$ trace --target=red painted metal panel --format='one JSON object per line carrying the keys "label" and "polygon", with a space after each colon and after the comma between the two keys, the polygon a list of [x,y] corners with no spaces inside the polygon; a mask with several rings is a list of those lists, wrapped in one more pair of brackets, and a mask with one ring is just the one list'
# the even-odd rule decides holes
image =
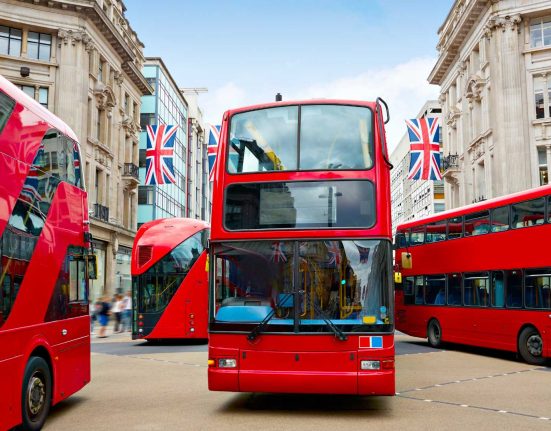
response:
{"label": "red painted metal panel", "polygon": [[[263,334],[252,342],[248,341],[245,334],[210,333],[209,342],[209,359],[214,360],[215,364],[209,367],[209,390],[252,392],[319,393],[394,395],[394,368],[377,371],[360,371],[360,359],[394,361],[394,344],[392,335],[383,335],[383,348],[377,349],[360,348],[360,336],[349,336],[348,340],[343,342],[330,335],[289,334],[285,335]],[[224,369],[218,367],[218,359],[237,359],[237,369]]]}
{"label": "red painted metal panel", "polygon": [[[90,344],[88,315],[63,321],[44,322],[45,317],[62,261],[65,257],[69,245],[88,246],[84,242],[84,233],[89,227],[83,223],[87,216],[86,193],[82,190],[61,182],[52,201],[44,227],[39,237],[30,262],[13,262],[10,269],[24,275],[22,283],[8,318],[0,328],[0,380],[2,387],[0,398],[0,428],[9,428],[21,422],[21,391],[24,370],[30,355],[38,348],[45,352],[52,368],[54,386],[53,405],[68,396],[90,381]],[[76,141],[76,136],[69,127],[51,113],[0,76],[0,90],[16,101],[14,110],[0,136],[0,164],[2,175],[0,186],[0,236],[4,233],[7,224],[44,134],[53,127]],[[61,333],[62,329],[67,329],[67,336]]]}
{"label": "red painted metal panel", "polygon": [[208,274],[205,270],[207,258],[207,253],[203,252],[200,257],[195,263],[185,278],[182,284],[174,295],[152,331],[145,339],[189,338],[206,339],[208,336],[207,330],[208,310]]}
{"label": "red painted metal panel", "polygon": [[[551,267],[551,255],[548,250],[551,239],[551,223],[544,224],[408,247],[396,250],[396,265],[402,274],[402,278],[415,275],[442,274]],[[511,351],[517,351],[518,334],[526,323],[536,327],[542,336],[545,350],[543,355],[551,357],[551,322],[549,310],[525,310],[485,307],[448,307],[416,305],[405,305],[403,291],[397,291],[395,299],[396,329],[413,336],[426,338],[428,322],[433,318],[439,319],[442,329],[442,339],[446,341]],[[551,195],[551,186],[545,186],[494,199],[432,216],[428,218],[398,226],[398,232],[402,232],[406,229],[436,221],[537,198]],[[400,266],[403,253],[411,253],[413,268],[405,269]]]}
{"label": "red painted metal panel", "polygon": [[[339,100],[309,100],[271,103],[241,108],[225,112],[221,123],[220,142],[214,170],[211,243],[233,240],[287,239],[346,238],[390,238],[391,234],[389,166],[385,162],[383,130],[378,127],[378,115],[375,103]],[[252,342],[247,341],[246,334],[228,333],[209,333],[209,358],[216,363],[209,368],[209,390],[277,392],[373,394],[394,394],[394,369],[371,373],[360,371],[359,354],[367,354],[375,360],[394,359],[393,334],[383,335],[383,349],[360,349],[358,336],[349,334],[348,341],[343,342],[328,334],[262,334]],[[233,114],[247,111],[273,107],[318,104],[364,106],[370,108],[375,119],[374,136],[374,167],[368,170],[332,171],[280,171],[265,173],[252,173],[230,174],[225,169],[228,155],[229,122]],[[347,180],[369,180],[375,185],[376,213],[376,225],[369,229],[312,229],[296,230],[288,229],[253,231],[229,231],[224,228],[224,197],[226,188],[231,184],[263,182]],[[230,354],[222,349],[238,349],[237,370],[218,368],[217,361],[222,355]]]}
{"label": "red painted metal panel", "polygon": [[[201,254],[190,270],[158,320],[153,329],[144,339],[177,339],[190,338],[207,339],[208,301],[207,251]],[[201,220],[185,218],[169,218],[151,221],[142,225],[137,234],[134,243],[132,252],[131,269],[133,277],[143,274],[184,241],[199,232],[209,228],[208,224]],[[144,247],[150,247],[150,259],[139,259],[144,256],[139,251]]]}

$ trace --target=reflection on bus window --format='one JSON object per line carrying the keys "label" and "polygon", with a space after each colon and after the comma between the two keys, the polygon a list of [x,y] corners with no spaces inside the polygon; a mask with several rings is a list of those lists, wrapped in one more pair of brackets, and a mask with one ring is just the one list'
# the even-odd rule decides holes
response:
{"label": "reflection on bus window", "polygon": [[427,225],[426,236],[425,242],[428,243],[437,242],[446,240],[446,220],[441,220]]}
{"label": "reflection on bus window", "polygon": [[143,274],[137,277],[135,281],[138,285],[140,291],[138,308],[140,312],[158,312],[164,310],[182,283],[191,268],[204,250],[205,236],[204,231],[201,231],[184,241],[158,262],[156,263]]}
{"label": "reflection on bus window", "polygon": [[482,212],[471,214],[465,215],[464,234],[466,236],[474,236],[489,233],[490,229],[489,212],[487,211],[482,211]]}
{"label": "reflection on bus window", "polygon": [[358,227],[369,228],[375,223],[375,199],[373,182],[365,181],[315,181],[233,184],[227,187],[226,198],[225,226],[230,230],[259,229],[288,229],[341,227],[346,228]]}
{"label": "reflection on bus window", "polygon": [[460,217],[456,217],[448,219],[447,221],[447,225],[448,239],[462,238],[463,234],[463,219],[460,215]]}
{"label": "reflection on bus window", "polygon": [[525,303],[527,308],[546,309],[551,309],[551,268],[545,268],[547,269],[526,270],[525,275]]}
{"label": "reflection on bus window", "polygon": [[300,170],[321,169],[364,169],[372,167],[372,113],[369,108],[337,105],[306,105],[301,107],[300,146]]}
{"label": "reflection on bus window", "polygon": [[70,246],[60,269],[48,309],[46,314],[45,321],[52,321],[71,318],[88,314],[88,278],[86,272],[86,262],[85,258],[86,250],[81,247]]}
{"label": "reflection on bus window", "polygon": [[425,235],[425,226],[418,226],[411,229],[410,238],[410,245],[419,245],[424,243]]}
{"label": "reflection on bus window", "polygon": [[229,173],[293,170],[297,170],[297,152],[298,106],[286,106],[252,111],[234,115],[231,120],[230,131],[230,141],[228,159],[228,169]]}
{"label": "reflection on bus window", "polygon": [[12,112],[15,105],[15,101],[13,100],[4,93],[0,91],[0,136]]}
{"label": "reflection on bus window", "polygon": [[504,231],[509,229],[509,223],[510,225],[509,216],[509,206],[495,208],[491,210],[491,221],[492,225],[491,230],[493,232],[499,232]]}
{"label": "reflection on bus window", "polygon": [[544,197],[528,201],[527,201],[512,205],[512,224],[513,228],[519,228],[542,224],[544,223],[545,203],[545,199]]}
{"label": "reflection on bus window", "polygon": [[[217,244],[215,251],[215,318],[218,323],[257,323],[274,313],[269,325],[284,325],[282,331],[293,331],[294,317],[298,314],[301,327],[307,331],[327,331],[324,319],[331,319],[337,324],[354,326],[390,324],[392,317],[388,312],[390,303],[388,262],[390,262],[390,246],[386,241],[372,240],[328,240],[324,241],[255,241]],[[295,278],[295,265],[298,265],[298,279]]]}

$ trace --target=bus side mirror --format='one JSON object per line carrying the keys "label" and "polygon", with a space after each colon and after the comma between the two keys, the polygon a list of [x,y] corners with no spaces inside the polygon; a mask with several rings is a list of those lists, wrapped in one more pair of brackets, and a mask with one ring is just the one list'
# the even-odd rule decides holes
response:
{"label": "bus side mirror", "polygon": [[97,256],[93,254],[86,256],[87,268],[88,274],[88,278],[91,279],[96,280],[97,278]]}
{"label": "bus side mirror", "polygon": [[411,269],[412,267],[412,256],[410,253],[406,252],[402,252],[401,259],[401,267],[404,269]]}

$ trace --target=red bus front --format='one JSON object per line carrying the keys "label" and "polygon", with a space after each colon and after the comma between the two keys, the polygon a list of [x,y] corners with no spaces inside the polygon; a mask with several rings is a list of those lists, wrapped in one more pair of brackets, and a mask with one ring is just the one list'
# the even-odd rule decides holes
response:
{"label": "red bus front", "polygon": [[394,395],[393,299],[391,288],[389,169],[382,143],[384,134],[379,105],[372,103],[334,101],[310,101],[264,105],[231,111],[224,116],[215,174],[210,251],[209,364],[209,389],[223,391]]}
{"label": "red bus front", "polygon": [[158,340],[162,339],[207,338],[208,274],[206,269],[207,257],[206,247],[208,235],[208,224],[199,220],[182,218],[159,219],[146,223],[140,227],[135,238],[132,255],[133,327],[132,339]]}

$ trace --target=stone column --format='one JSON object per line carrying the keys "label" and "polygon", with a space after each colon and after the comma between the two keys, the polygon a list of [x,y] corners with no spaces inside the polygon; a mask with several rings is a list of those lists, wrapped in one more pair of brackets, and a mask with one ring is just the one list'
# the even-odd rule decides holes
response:
{"label": "stone column", "polygon": [[56,114],[70,126],[81,140],[85,139],[83,126],[82,103],[83,99],[87,105],[87,93],[82,93],[87,83],[88,71],[83,69],[83,65],[87,64],[84,58],[85,52],[83,43],[88,37],[84,31],[78,30],[70,30],[60,29],[57,36],[58,62],[57,81],[55,100]]}
{"label": "stone column", "polygon": [[[498,65],[501,73],[500,89],[502,105],[497,118],[502,122],[497,125],[502,131],[499,137],[500,142],[495,143],[502,147],[499,159],[495,162],[505,164],[505,169],[502,170],[503,176],[500,180],[504,186],[502,193],[506,194],[529,188],[530,184],[529,159],[529,145],[524,140],[523,126],[524,120],[524,106],[522,96],[522,79],[521,68],[522,54],[520,46],[521,42],[519,37],[520,25],[522,19],[519,14],[502,17],[494,17],[492,21],[495,27],[496,49],[499,54],[500,61]],[[514,171],[514,175],[509,174]]]}

